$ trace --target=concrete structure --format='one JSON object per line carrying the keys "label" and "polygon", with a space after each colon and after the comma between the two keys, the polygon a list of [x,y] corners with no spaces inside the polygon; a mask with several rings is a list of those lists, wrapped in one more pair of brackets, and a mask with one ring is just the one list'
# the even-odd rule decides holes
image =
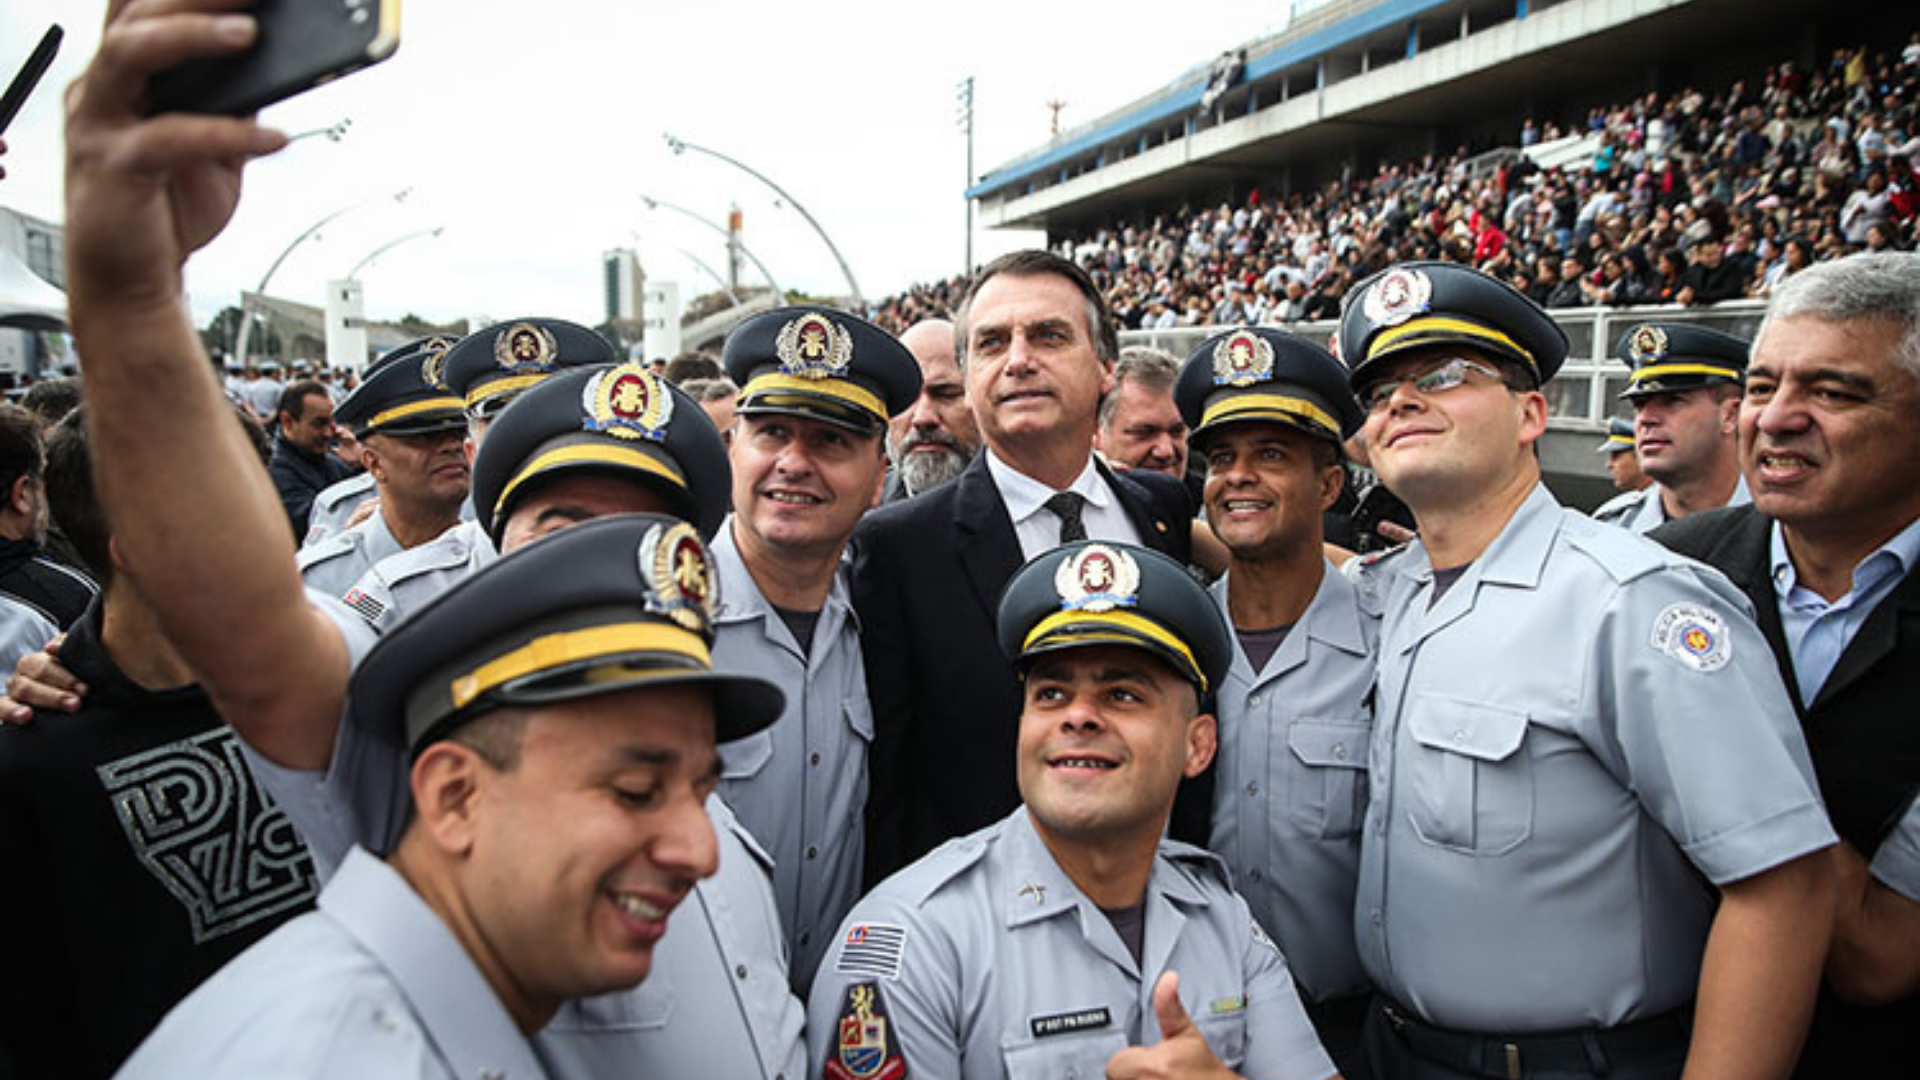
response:
{"label": "concrete structure", "polygon": [[642,324],[644,354],[647,361],[670,361],[682,351],[681,305],[678,284],[674,282],[658,281],[646,285]]}

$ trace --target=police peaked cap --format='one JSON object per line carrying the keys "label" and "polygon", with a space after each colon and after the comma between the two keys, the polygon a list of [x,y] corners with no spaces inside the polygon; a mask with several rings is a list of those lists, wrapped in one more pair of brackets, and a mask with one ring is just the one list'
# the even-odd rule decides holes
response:
{"label": "police peaked cap", "polygon": [[1435,345],[1467,346],[1481,353],[1509,360],[1532,373],[1536,385],[1545,383],[1562,365],[1569,347],[1565,333],[1537,304],[1501,281],[1466,266],[1446,262],[1422,261],[1397,264],[1357,284],[1344,299],[1338,336],[1339,355],[1350,371],[1350,383],[1357,391],[1369,381],[1368,368],[1407,351]]}
{"label": "police peaked cap", "polygon": [[474,417],[490,418],[522,392],[561,369],[615,363],[625,359],[613,345],[596,332],[567,320],[529,317],[498,323],[464,337],[449,354],[447,362],[447,383]]}
{"label": "police peaked cap", "polygon": [[664,515],[622,514],[580,523],[527,545],[462,580],[383,636],[350,678],[346,718],[377,743],[414,753],[497,707],[562,702],[644,687],[696,684],[711,689],[720,742],[748,736],[769,726],[785,707],[782,691],[761,677],[715,672],[711,657],[718,577],[707,551],[687,523]]}
{"label": "police peaked cap", "polygon": [[727,513],[731,495],[731,473],[725,445],[707,413],[693,399],[637,362],[565,370],[522,393],[494,420],[475,457],[472,490],[476,521],[498,546],[513,506],[535,478],[575,471],[610,472],[661,493],[675,513],[695,525],[703,539],[712,539]]}
{"label": "police peaked cap", "polygon": [[411,435],[465,428],[466,419],[458,400],[437,377],[449,347],[445,338],[432,337],[414,340],[396,348],[369,369],[360,385],[345,397],[335,409],[335,421],[361,438],[369,434]]}
{"label": "police peaked cap", "polygon": [[1348,385],[1346,370],[1331,354],[1298,335],[1267,328],[1246,326],[1208,339],[1182,366],[1173,389],[1174,400],[1198,447],[1208,431],[1225,424],[1247,421],[1265,421],[1287,425],[1316,437],[1339,443],[1359,428],[1365,416]]}
{"label": "police peaked cap", "polygon": [[1629,328],[1615,344],[1615,355],[1631,369],[1628,386],[1620,396],[1628,399],[1657,393],[1682,391],[1723,384],[1738,384],[1744,380],[1750,344],[1739,337],[1703,327],[1670,323],[1644,323]]}
{"label": "police peaked cap", "polygon": [[1596,449],[1597,453],[1617,454],[1635,449],[1635,435],[1633,422],[1619,417],[1611,417],[1608,423],[1608,437]]}
{"label": "police peaked cap", "polygon": [[917,360],[893,335],[857,316],[825,307],[797,306],[772,310],[746,320],[726,337],[722,362],[729,377],[741,387],[736,411],[741,415],[785,413],[829,422],[867,435],[884,432],[890,419],[911,407],[920,393],[922,378]]}
{"label": "police peaked cap", "polygon": [[1218,687],[1231,660],[1231,636],[1216,602],[1178,563],[1157,552],[1130,544],[1084,541],[1055,548],[1022,566],[1003,589],[998,608],[997,634],[1002,650],[1021,668],[1040,654],[1078,647],[1112,645],[1141,648],[1155,654],[1204,694]]}

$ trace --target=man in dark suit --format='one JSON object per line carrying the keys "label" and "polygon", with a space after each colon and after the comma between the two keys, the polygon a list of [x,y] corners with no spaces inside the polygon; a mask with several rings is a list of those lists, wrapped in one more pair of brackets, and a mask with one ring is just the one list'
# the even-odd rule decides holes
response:
{"label": "man in dark suit", "polygon": [[1013,770],[1021,690],[996,642],[993,619],[1002,586],[1023,563],[1060,543],[1083,538],[1141,543],[1185,562],[1190,558],[1192,507],[1181,483],[1155,473],[1115,473],[1092,455],[1099,400],[1110,386],[1118,349],[1116,325],[1096,286],[1078,266],[1045,252],[1024,250],[995,260],[976,275],[956,320],[956,355],[986,449],[957,480],[869,514],[856,533],[853,592],[860,623],[876,732],[869,757],[868,878],[874,882],[946,840],[995,823],[1020,803]]}
{"label": "man in dark suit", "polygon": [[[1748,594],[1800,715],[1828,813],[1844,842],[1836,849],[1841,881],[1854,884],[1841,898],[1829,982],[1845,988],[1844,958],[1859,952],[1851,938],[1872,885],[1863,860],[1874,857],[1920,786],[1920,723],[1915,722],[1913,671],[1920,657],[1920,433],[1912,421],[1920,412],[1920,254],[1855,256],[1809,269],[1777,289],[1755,345],[1738,422],[1739,453],[1754,503],[1689,517],[1650,534],[1674,549],[1716,566]],[[1846,1004],[1830,991],[1823,994],[1800,1064],[1800,1076],[1836,1076],[1848,1062],[1899,1061],[1920,1017],[1920,996],[1872,1008]],[[1920,905],[1900,897],[1911,925],[1920,924]],[[1877,947],[1913,950],[1912,934]]]}

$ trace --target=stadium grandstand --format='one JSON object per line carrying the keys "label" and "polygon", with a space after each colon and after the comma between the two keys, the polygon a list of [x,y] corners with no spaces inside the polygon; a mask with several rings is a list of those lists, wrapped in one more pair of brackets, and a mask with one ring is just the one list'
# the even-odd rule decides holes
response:
{"label": "stadium grandstand", "polygon": [[[1549,388],[1554,427],[1541,449],[1550,482],[1566,502],[1591,506],[1610,492],[1594,448],[1610,415],[1629,415],[1617,396],[1627,371],[1608,356],[1623,326],[1645,318],[1698,321],[1750,337],[1774,283],[1808,263],[1862,249],[1913,248],[1920,237],[1920,18],[1906,5],[1816,3],[1809,0],[1340,0],[1297,13],[1284,31],[1196,64],[1169,84],[993,169],[968,190],[987,226],[1044,229],[1050,247],[1084,264],[1104,287],[1130,341],[1155,343],[1182,356],[1223,323],[1278,323],[1325,340],[1348,286],[1392,262],[1431,257],[1471,263],[1507,280],[1551,309],[1573,340],[1572,359]],[[952,310],[966,283],[959,278],[919,286],[873,305],[873,317],[894,329]]]}

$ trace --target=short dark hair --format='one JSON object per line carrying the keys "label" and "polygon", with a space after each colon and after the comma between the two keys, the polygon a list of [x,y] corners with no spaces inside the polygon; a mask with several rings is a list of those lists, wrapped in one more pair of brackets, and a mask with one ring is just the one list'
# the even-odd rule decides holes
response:
{"label": "short dark hair", "polygon": [[700,352],[687,352],[676,356],[666,364],[662,377],[676,385],[682,385],[691,380],[720,378],[723,374],[720,364],[710,355]]}
{"label": "short dark hair", "polygon": [[287,385],[283,390],[277,404],[277,416],[291,416],[297,420],[304,413],[304,400],[310,396],[317,396],[331,400],[331,396],[324,385],[313,379],[303,379]]}
{"label": "short dark hair", "polygon": [[46,469],[48,508],[54,522],[68,539],[95,580],[106,585],[113,577],[108,543],[111,532],[97,497],[90,466],[90,452],[85,410],[83,406],[73,410],[51,430],[46,439]]}
{"label": "short dark hair", "polygon": [[40,477],[43,472],[45,460],[41,441],[42,423],[38,416],[25,408],[9,403],[0,403],[0,488],[9,491],[22,476]]}
{"label": "short dark hair", "polygon": [[42,380],[30,386],[20,399],[20,405],[39,416],[46,425],[56,424],[82,403],[82,392],[79,380],[71,377],[57,377]]}
{"label": "short dark hair", "polygon": [[1074,262],[1044,250],[1028,249],[1003,255],[983,267],[972,280],[954,318],[956,362],[964,370],[966,365],[968,328],[972,304],[979,292],[990,279],[1000,275],[1027,277],[1052,274],[1063,277],[1072,282],[1087,302],[1088,330],[1097,359],[1110,364],[1117,360],[1119,352],[1117,324],[1104,298],[1088,273]]}

